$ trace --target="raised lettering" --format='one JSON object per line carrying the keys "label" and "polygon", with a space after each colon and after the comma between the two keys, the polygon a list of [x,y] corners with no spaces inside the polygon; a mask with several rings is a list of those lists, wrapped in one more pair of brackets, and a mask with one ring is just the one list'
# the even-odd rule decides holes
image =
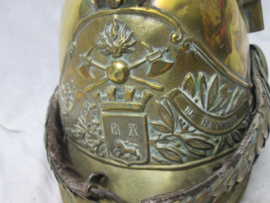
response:
{"label": "raised lettering", "polygon": [[194,116],[195,116],[197,112],[193,110],[189,105],[185,110],[185,111],[189,117],[194,118]]}
{"label": "raised lettering", "polygon": [[215,130],[214,129],[214,122],[211,122],[208,128],[209,129]]}
{"label": "raised lettering", "polygon": [[121,135],[121,133],[119,125],[116,123],[111,123],[111,131],[112,135],[119,136]]}
{"label": "raised lettering", "polygon": [[205,118],[204,118],[201,124],[201,126],[206,127],[210,126],[209,125],[209,120],[208,120]]}
{"label": "raised lettering", "polygon": [[136,129],[137,129],[137,125],[135,124],[129,124],[128,123],[130,131],[129,136],[129,137],[133,137],[137,138],[138,136]]}
{"label": "raised lettering", "polygon": [[217,125],[217,129],[219,130],[223,130],[222,126],[223,128],[222,122],[218,122],[216,123]]}

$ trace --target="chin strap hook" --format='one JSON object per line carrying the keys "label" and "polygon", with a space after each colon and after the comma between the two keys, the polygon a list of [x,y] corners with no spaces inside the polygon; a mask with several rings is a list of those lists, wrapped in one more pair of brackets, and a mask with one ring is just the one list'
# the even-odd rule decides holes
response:
{"label": "chin strap hook", "polygon": [[117,195],[111,192],[107,189],[102,187],[100,184],[101,184],[101,180],[106,177],[106,174],[103,172],[98,171],[91,173],[87,180],[87,185],[85,191],[85,192],[88,196],[89,199],[98,200],[103,198],[112,200],[118,203],[124,203],[124,201]]}

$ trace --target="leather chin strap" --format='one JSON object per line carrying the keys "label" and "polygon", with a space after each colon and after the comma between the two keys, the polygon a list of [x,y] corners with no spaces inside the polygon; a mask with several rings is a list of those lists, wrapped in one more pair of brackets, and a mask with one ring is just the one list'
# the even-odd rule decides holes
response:
{"label": "leather chin strap", "polygon": [[50,101],[45,128],[45,144],[47,152],[47,157],[53,171],[58,181],[67,191],[79,196],[83,199],[98,200],[103,198],[107,199],[112,200],[118,203],[123,203],[123,201],[120,197],[113,193],[101,187],[100,184],[101,179],[105,177],[105,173],[101,172],[95,172],[90,175],[87,181],[78,173],[72,165],[65,148],[64,141],[64,134],[59,113],[60,111],[58,100],[59,100],[58,88],[57,87],[53,96]]}
{"label": "leather chin strap", "polygon": [[[142,200],[142,203],[150,203],[173,202],[178,201],[179,203],[208,202],[217,202],[221,196],[231,191],[233,187],[242,182],[251,169],[265,144],[268,138],[270,123],[270,89],[267,80],[267,74],[261,62],[261,56],[255,46],[251,46],[252,79],[254,86],[253,91],[255,107],[251,124],[244,138],[235,152],[228,161],[223,164],[223,166],[204,181],[192,187],[175,192],[164,194]],[[100,186],[100,180],[106,176],[103,172],[95,172],[90,175],[87,181],[78,173],[72,165],[64,145],[64,133],[62,128],[58,100],[59,100],[58,87],[56,90],[50,102],[48,110],[47,120],[45,126],[45,143],[47,151],[48,160],[55,175],[60,184],[68,191],[75,194],[84,199],[97,200],[104,198],[120,203],[124,202],[119,196],[105,189]]]}

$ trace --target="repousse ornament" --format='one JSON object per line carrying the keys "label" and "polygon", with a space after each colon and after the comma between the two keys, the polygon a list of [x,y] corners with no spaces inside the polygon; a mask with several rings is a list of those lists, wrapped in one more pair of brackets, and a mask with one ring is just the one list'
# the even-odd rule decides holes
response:
{"label": "repousse ornament", "polygon": [[46,124],[45,141],[49,161],[58,181],[64,203],[117,202],[144,203],[171,202],[184,203],[239,202],[247,184],[254,163],[268,138],[270,117],[270,101],[267,66],[263,53],[257,46],[248,44],[248,33],[263,30],[263,21],[260,0],[92,0],[66,0],[63,9],[60,37],[60,56],[61,74],[59,84],[50,102]]}

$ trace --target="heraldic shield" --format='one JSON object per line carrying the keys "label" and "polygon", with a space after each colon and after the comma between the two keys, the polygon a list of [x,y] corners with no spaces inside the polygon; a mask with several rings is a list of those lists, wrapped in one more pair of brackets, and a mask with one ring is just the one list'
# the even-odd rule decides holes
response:
{"label": "heraldic shield", "polygon": [[149,158],[148,147],[148,143],[146,123],[146,113],[139,113],[137,114],[130,114],[122,115],[108,114],[102,115],[102,119],[104,132],[106,140],[108,151],[111,158],[117,161],[122,162],[128,165],[135,164],[143,164],[147,162]]}
{"label": "heraldic shield", "polygon": [[162,0],[79,0],[67,2],[63,16],[67,21],[62,24],[61,37],[61,76],[59,86],[50,104],[47,122],[45,139],[49,161],[60,185],[60,189],[65,203],[117,202],[139,203],[159,203],[163,202],[196,203],[224,202],[238,203],[248,182],[252,167],[268,137],[270,127],[270,88],[267,82],[267,66],[263,54],[258,47],[249,44],[246,32],[258,30],[261,26],[255,27],[248,22],[253,15],[244,16],[249,12],[257,15],[260,10],[260,0],[196,0],[192,1],[184,0],[166,1]]}

